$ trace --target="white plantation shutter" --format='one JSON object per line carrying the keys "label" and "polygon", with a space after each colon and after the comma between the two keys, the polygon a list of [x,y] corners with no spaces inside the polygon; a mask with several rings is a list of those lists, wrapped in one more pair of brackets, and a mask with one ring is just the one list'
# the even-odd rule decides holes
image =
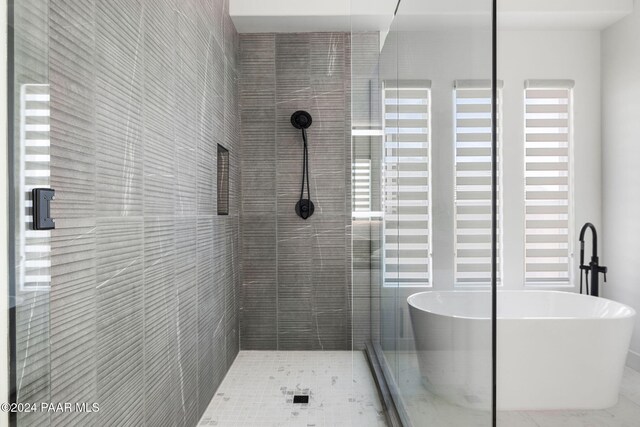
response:
{"label": "white plantation shutter", "polygon": [[571,206],[570,173],[571,109],[572,81],[530,81],[526,83],[525,94],[525,258],[525,284],[570,285],[570,278]]}
{"label": "white plantation shutter", "polygon": [[385,129],[384,152],[384,195],[385,199],[384,250],[385,283],[405,285],[430,286],[430,178],[429,174],[430,150],[430,81],[386,81],[384,92],[384,119]]}
{"label": "white plantation shutter", "polygon": [[[491,218],[492,208],[491,204],[492,160],[491,156],[492,138],[492,98],[491,81],[455,81],[455,242],[455,285],[491,285],[491,243],[492,229]],[[498,233],[500,233],[500,223],[498,223]]]}

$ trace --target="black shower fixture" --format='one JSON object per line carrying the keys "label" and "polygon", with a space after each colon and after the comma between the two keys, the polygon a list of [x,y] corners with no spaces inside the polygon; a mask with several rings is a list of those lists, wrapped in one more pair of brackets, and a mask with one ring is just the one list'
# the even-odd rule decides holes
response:
{"label": "black shower fixture", "polygon": [[299,110],[292,114],[291,118],[291,122],[294,127],[298,129],[305,129],[309,128],[312,123],[312,118],[309,113],[305,111]]}
{"label": "black shower fixture", "polygon": [[[303,159],[302,182],[300,196],[295,208],[297,215],[306,220],[314,213],[314,205],[311,200],[310,191],[309,173],[308,144],[306,129],[310,127],[312,123],[312,117],[308,112],[300,110],[292,114],[291,118],[291,122],[294,127],[302,130],[303,146]],[[304,198],[305,181],[306,181],[307,193],[307,198]]]}

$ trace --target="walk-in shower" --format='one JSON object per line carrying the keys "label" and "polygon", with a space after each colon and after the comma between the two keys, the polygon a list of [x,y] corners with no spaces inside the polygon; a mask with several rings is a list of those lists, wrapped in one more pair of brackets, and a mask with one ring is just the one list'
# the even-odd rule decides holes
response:
{"label": "walk-in shower", "polygon": [[562,2],[489,0],[361,0],[292,2],[281,0],[28,0],[4,2],[7,19],[8,227],[8,327],[1,426],[457,426],[635,426],[640,418],[640,301],[635,254],[640,252],[639,100],[640,96],[640,0],[567,0]]}

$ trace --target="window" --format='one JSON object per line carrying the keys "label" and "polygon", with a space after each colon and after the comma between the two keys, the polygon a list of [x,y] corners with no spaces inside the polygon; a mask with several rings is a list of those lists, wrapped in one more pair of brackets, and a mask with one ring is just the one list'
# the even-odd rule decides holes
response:
{"label": "window", "polygon": [[20,291],[49,291],[51,282],[51,231],[33,231],[32,213],[33,203],[30,191],[36,187],[50,187],[50,97],[48,84],[23,84],[20,88],[20,142],[19,211],[20,215],[17,246],[18,245],[20,266],[18,271]]}
{"label": "window", "polygon": [[384,238],[384,283],[408,286],[430,286],[430,171],[430,89],[431,85],[429,81],[386,81],[384,91],[384,195],[385,199]]}
{"label": "window", "polygon": [[370,212],[372,207],[371,204],[371,161],[368,159],[359,159],[352,164],[353,195],[353,212]]}
{"label": "window", "polygon": [[[455,114],[455,229],[455,285],[491,285],[492,200],[491,196],[492,170],[492,90],[490,81],[456,81],[454,86]],[[498,223],[498,234],[501,228]]]}
{"label": "window", "polygon": [[573,81],[562,81],[531,80],[526,82],[525,91],[525,285],[570,285],[570,249],[572,223],[570,167],[572,107],[571,102]]}

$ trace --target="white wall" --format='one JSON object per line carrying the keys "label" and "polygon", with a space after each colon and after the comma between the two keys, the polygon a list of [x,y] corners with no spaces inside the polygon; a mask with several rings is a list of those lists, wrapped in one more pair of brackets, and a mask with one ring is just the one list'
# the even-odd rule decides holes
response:
{"label": "white wall", "polygon": [[[600,231],[601,223],[600,98],[600,31],[499,31],[498,70],[499,79],[504,81],[503,100],[503,139],[502,143],[503,175],[503,191],[502,198],[505,202],[503,214],[503,270],[506,288],[516,289],[523,287],[524,273],[524,146],[523,118],[524,114],[524,81],[528,79],[570,79],[575,81],[573,96],[574,124],[573,147],[574,228],[571,243],[574,249],[579,249],[577,242],[580,229],[585,222],[592,222]],[[579,254],[576,250],[573,257],[574,290],[577,290]],[[586,256],[590,256],[590,244],[586,252]]]}
{"label": "white wall", "polygon": [[[502,148],[504,217],[503,230],[504,255],[501,261],[505,288],[522,290],[524,279],[524,134],[523,125],[524,103],[524,82],[528,79],[571,79],[575,81],[574,98],[575,131],[574,136],[574,184],[575,216],[574,245],[581,225],[588,221],[601,228],[600,107],[600,32],[596,30],[576,31],[504,31],[499,31],[498,74],[503,83],[503,135]],[[454,281],[453,237],[454,165],[453,81],[457,79],[489,79],[491,75],[491,42],[489,29],[390,33],[381,55],[381,79],[427,79],[432,81],[432,176],[434,289],[452,289]],[[576,253],[573,271],[577,270],[578,258]]]}
{"label": "white wall", "polygon": [[[602,37],[602,60],[603,180],[603,209],[604,227],[602,235],[604,246],[603,263],[609,267],[608,282],[603,288],[603,296],[628,304],[640,313],[640,275],[638,271],[640,248],[640,1],[636,1],[634,14],[604,31]],[[628,364],[640,371],[640,314],[636,321]]]}

